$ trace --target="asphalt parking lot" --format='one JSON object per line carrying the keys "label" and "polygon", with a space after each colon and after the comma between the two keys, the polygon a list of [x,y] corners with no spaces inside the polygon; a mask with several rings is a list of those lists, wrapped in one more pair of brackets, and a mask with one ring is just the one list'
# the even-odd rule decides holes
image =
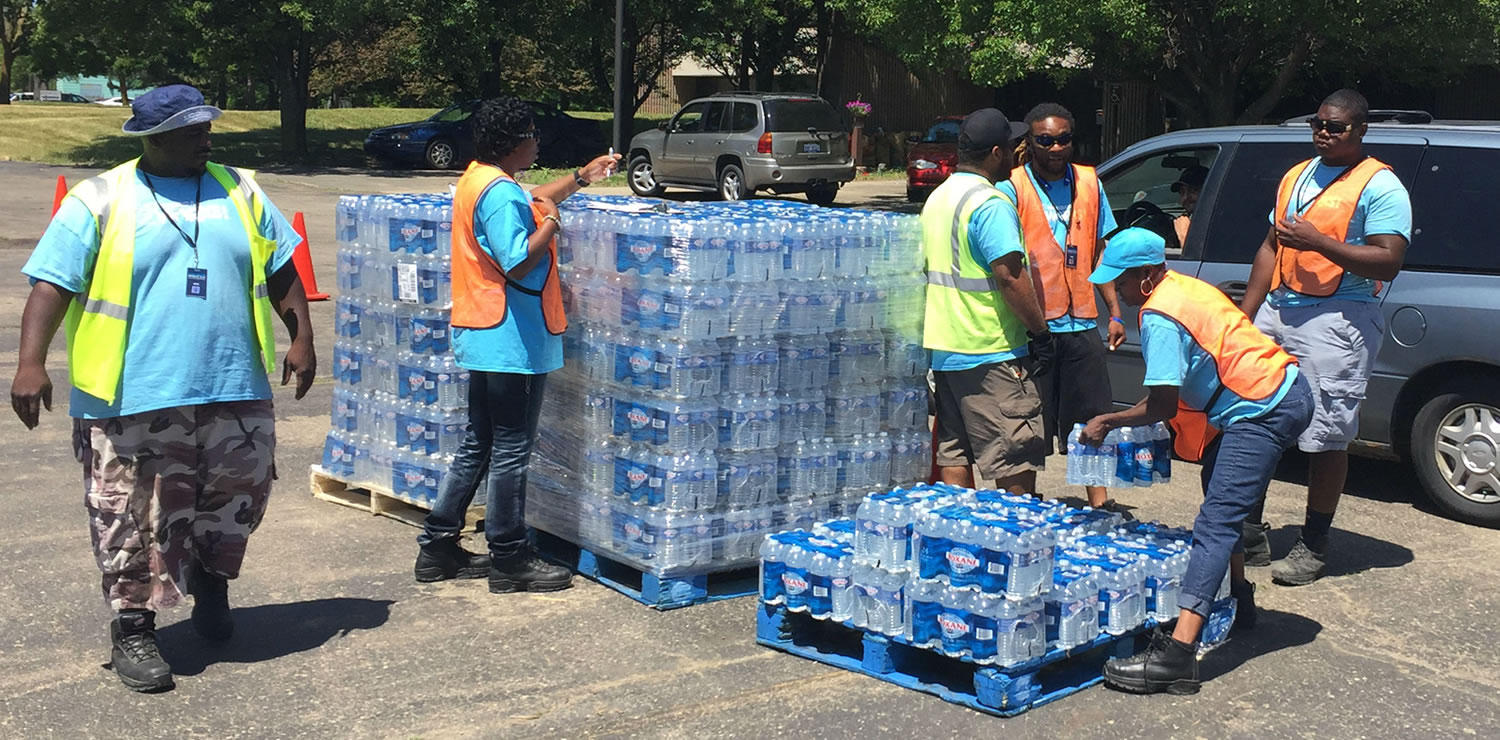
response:
{"label": "asphalt parking lot", "polygon": [[[0,441],[11,482],[0,495],[0,547],[11,574],[0,580],[0,737],[655,737],[1019,737],[1385,738],[1500,737],[1500,532],[1445,520],[1422,498],[1412,472],[1395,463],[1357,459],[1335,528],[1329,577],[1299,590],[1273,586],[1266,570],[1252,571],[1263,611],[1260,628],[1210,654],[1203,663],[1204,687],[1197,697],[1134,697],[1097,687],[1013,719],[993,718],[881,682],[755,646],[754,603],[743,598],[659,614],[589,581],[557,594],[492,596],[481,581],[420,585],[411,579],[416,529],[310,498],[306,471],[320,453],[331,396],[332,303],[313,304],[322,377],[307,398],[295,402],[289,389],[277,390],[279,479],[265,522],[252,540],[243,576],[230,587],[239,627],[231,645],[213,649],[191,633],[184,608],[159,617],[164,651],[179,677],[176,691],[150,697],[127,692],[102,665],[108,657],[106,617],[86,531],[78,466],[71,454],[62,340],[55,342],[50,369],[58,402],[34,432],[13,418],[0,420]],[[74,184],[87,171],[0,162],[0,377],[10,382],[27,285],[19,270],[45,226],[58,173]],[[283,212],[306,212],[320,286],[334,291],[333,205],[340,192],[440,191],[457,176],[430,173],[266,172],[260,182]],[[1181,463],[1171,485],[1118,494],[1140,517],[1189,526],[1200,495],[1196,467]],[[1277,554],[1289,548],[1302,517],[1304,465],[1289,457],[1271,487],[1268,513]],[[901,180],[855,183],[840,203],[892,208],[905,203]],[[1042,476],[1044,492],[1070,497],[1059,462]]]}

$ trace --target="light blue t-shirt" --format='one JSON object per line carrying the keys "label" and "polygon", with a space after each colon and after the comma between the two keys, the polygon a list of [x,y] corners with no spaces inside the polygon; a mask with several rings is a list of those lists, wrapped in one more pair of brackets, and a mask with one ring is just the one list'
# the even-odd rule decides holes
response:
{"label": "light blue t-shirt", "polygon": [[[1145,386],[1179,386],[1181,401],[1194,408],[1203,408],[1220,386],[1215,360],[1193,338],[1187,330],[1169,317],[1155,312],[1145,312],[1141,320],[1140,333],[1145,364]],[[1213,408],[1207,410],[1210,423],[1221,431],[1237,421],[1259,417],[1274,408],[1287,393],[1298,374],[1298,367],[1289,365],[1283,384],[1271,398],[1259,402],[1247,400],[1226,389]]]}
{"label": "light blue t-shirt", "polygon": [[[1028,163],[1025,170],[1039,193],[1043,195],[1041,199],[1043,209],[1052,227],[1054,238],[1060,247],[1066,247],[1073,197],[1072,170],[1060,180],[1048,182],[1036,176]],[[1098,329],[1095,320],[1065,315],[1048,321],[1050,331],[1057,333],[1067,333]],[[1115,229],[1117,225],[1101,182],[1099,186],[1099,212],[1097,222],[1097,236],[1101,238]],[[1014,200],[1017,196],[1014,184],[1007,179],[996,186]]]}
{"label": "light blue t-shirt", "polygon": [[[250,294],[251,274],[250,249],[238,212],[217,180],[207,173],[198,178],[150,178],[157,197],[148,189],[145,172],[137,171],[133,190],[135,226],[134,264],[126,350],[121,380],[114,405],[73,388],[70,395],[70,414],[77,418],[110,418],[171,407],[221,402],[271,399],[271,389],[256,340]],[[33,282],[46,281],[76,294],[84,293],[92,277],[100,242],[96,220],[81,200],[66,198],[22,270]],[[264,271],[268,277],[288,264],[301,239],[274,205],[260,193],[264,208],[258,232],[278,244]],[[164,212],[190,237],[197,231],[197,267],[206,271],[206,296],[187,296],[187,271],[194,266],[194,252],[185,236],[166,219]],[[201,178],[201,205],[195,199]]]}
{"label": "light blue t-shirt", "polygon": [[[1003,198],[991,198],[977,207],[971,216],[968,228],[969,246],[973,257],[988,274],[992,262],[1011,253],[1024,252],[1024,247],[1018,213],[1014,203],[1014,194],[1009,194],[1010,200]],[[956,371],[1016,359],[1028,355],[1028,348],[1024,346],[1008,351],[976,355],[932,350],[931,368],[940,371]],[[987,182],[980,175],[962,172],[951,176],[971,178],[978,182]]]}
{"label": "light blue t-shirt", "polygon": [[[560,369],[563,365],[562,339],[547,330],[539,296],[507,288],[505,318],[497,326],[485,329],[453,328],[452,342],[456,363],[469,370],[537,375]],[[529,238],[536,229],[529,197],[519,185],[511,181],[496,181],[481,196],[475,208],[474,230],[478,243],[508,273],[527,258]],[[522,287],[539,293],[554,266],[550,255],[545,255],[524,277],[516,281]]]}
{"label": "light blue t-shirt", "polygon": [[[1377,173],[1361,193],[1349,225],[1345,243],[1364,244],[1367,236],[1389,234],[1400,235],[1409,242],[1411,237],[1412,217],[1409,193],[1396,175],[1388,169]],[[1346,271],[1340,286],[1333,295],[1325,297],[1309,296],[1292,290],[1284,286],[1270,293],[1267,299],[1275,309],[1316,305],[1328,300],[1346,300],[1375,303],[1380,300],[1374,293],[1376,281]],[[1286,216],[1305,213],[1316,197],[1347,168],[1324,165],[1318,157],[1314,165],[1303,172],[1294,185]],[[1273,210],[1268,218],[1273,226],[1279,218]]]}

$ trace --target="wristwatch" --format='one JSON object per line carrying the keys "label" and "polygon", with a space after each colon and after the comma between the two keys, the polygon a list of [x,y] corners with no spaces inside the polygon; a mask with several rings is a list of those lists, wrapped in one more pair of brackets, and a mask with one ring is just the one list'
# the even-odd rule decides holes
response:
{"label": "wristwatch", "polygon": [[583,188],[591,184],[582,177],[580,169],[576,169],[573,173],[573,178],[578,187]]}

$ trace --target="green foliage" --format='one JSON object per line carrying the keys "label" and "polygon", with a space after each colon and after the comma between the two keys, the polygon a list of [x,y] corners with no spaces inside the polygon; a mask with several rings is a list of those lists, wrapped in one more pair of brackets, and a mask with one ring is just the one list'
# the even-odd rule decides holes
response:
{"label": "green foliage", "polygon": [[960,69],[980,84],[1001,85],[1040,70],[1060,77],[1085,68],[1106,79],[1152,80],[1192,125],[1209,125],[1258,120],[1272,109],[1298,77],[1311,71],[1353,82],[1375,71],[1387,80],[1438,79],[1466,64],[1493,62],[1497,13],[1496,0],[1223,0],[842,0],[862,29],[886,40],[911,64]]}

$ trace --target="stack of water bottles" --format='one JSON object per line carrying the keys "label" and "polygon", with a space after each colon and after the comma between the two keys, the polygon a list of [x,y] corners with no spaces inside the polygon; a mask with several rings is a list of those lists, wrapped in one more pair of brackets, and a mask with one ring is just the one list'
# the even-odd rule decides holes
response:
{"label": "stack of water bottles", "polygon": [[853,517],[817,523],[808,531],[799,529],[770,535],[761,546],[761,598],[766,602],[981,664],[1007,666],[1025,663],[1053,649],[1065,650],[1092,642],[1102,634],[1122,635],[1148,622],[1175,619],[1182,576],[1186,572],[1191,533],[1152,523],[1124,522],[1118,514],[995,491],[973,490],[942,484],[921,484],[866,496]]}
{"label": "stack of water bottles", "polygon": [[1084,444],[1080,439],[1084,424],[1076,424],[1068,439],[1066,479],[1069,484],[1076,485],[1114,487],[1148,487],[1157,483],[1169,483],[1171,478],[1172,438],[1166,423],[1159,422],[1151,426],[1127,427],[1111,430],[1099,446]]}
{"label": "stack of water bottles", "polygon": [[337,263],[336,338],[333,359],[334,391],[331,429],[326,439],[322,463],[323,472],[347,482],[390,493],[419,506],[430,507],[444,471],[462,439],[467,419],[468,373],[455,365],[449,346],[451,202],[446,195],[363,195],[341,197],[337,206]]}
{"label": "stack of water bottles", "polygon": [[666,204],[627,198],[576,196],[563,203],[559,253],[571,327],[564,340],[566,367],[549,378],[537,449],[530,468],[529,520],[537,528],[662,576],[753,567],[763,536],[845,513],[866,494],[927,478],[931,457],[920,315],[924,286],[916,218],[908,215],[826,209],[782,201]]}

